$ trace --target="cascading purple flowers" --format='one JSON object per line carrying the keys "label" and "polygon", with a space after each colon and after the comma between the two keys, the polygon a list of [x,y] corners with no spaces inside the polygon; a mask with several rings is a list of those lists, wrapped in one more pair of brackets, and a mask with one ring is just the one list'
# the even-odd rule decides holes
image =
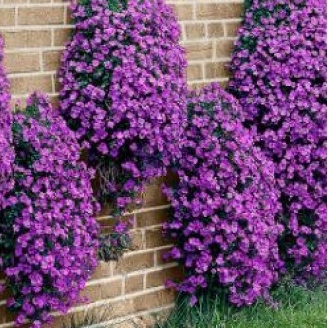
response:
{"label": "cascading purple flowers", "polygon": [[144,184],[153,178],[166,174],[166,169],[172,161],[180,156],[179,141],[182,135],[185,118],[186,85],[185,76],[186,61],[183,50],[179,43],[180,29],[172,10],[163,0],[133,0],[125,1],[87,0],[78,3],[74,1],[71,8],[75,29],[72,38],[63,55],[59,77],[62,87],[60,95],[60,111],[70,127],[76,132],[80,142],[88,151],[88,163],[98,171],[101,192],[100,199],[114,204],[114,208],[121,212],[131,203],[135,194],[140,192]]}
{"label": "cascading purple flowers", "polygon": [[230,301],[237,306],[248,305],[261,297],[268,297],[269,288],[277,281],[280,270],[283,270],[282,263],[279,258],[277,240],[283,228],[274,220],[278,210],[278,194],[274,187],[274,169],[272,163],[263,156],[258,149],[253,147],[253,139],[241,123],[242,115],[235,98],[223,91],[216,83],[204,88],[198,95],[195,91],[189,95],[188,114],[188,125],[185,132],[185,139],[177,171],[179,182],[175,188],[166,188],[166,193],[172,202],[173,212],[171,220],[164,225],[164,232],[176,241],[176,245],[167,256],[184,264],[185,278],[180,284],[171,283],[178,290],[192,295],[191,303],[195,302],[200,291],[208,286],[210,280],[228,291]]}
{"label": "cascading purple flowers", "polygon": [[257,144],[275,164],[275,174],[278,187],[282,192],[280,198],[282,206],[281,219],[286,229],[280,243],[280,251],[289,271],[297,280],[322,278],[326,270],[326,68],[326,2],[321,0],[296,0],[288,1],[280,0],[268,1],[252,0],[246,11],[245,19],[239,31],[239,36],[233,56],[231,68],[233,76],[230,82],[230,90],[240,101],[246,116],[246,126],[253,129]]}
{"label": "cascading purple flowers", "polygon": [[15,113],[12,124],[13,146],[15,151],[14,170],[15,185],[13,190],[6,195],[6,207],[0,211],[0,257],[2,261],[0,267],[5,273],[6,277],[5,285],[13,296],[7,302],[8,307],[17,314],[16,323],[20,325],[28,319],[33,327],[41,327],[42,323],[47,322],[52,311],[65,311],[79,299],[79,293],[97,265],[97,245],[98,225],[93,216],[96,209],[90,182],[91,176],[84,163],[80,162],[80,148],[73,133],[67,127],[64,121],[51,107],[47,99],[43,95],[35,94],[28,101],[26,111]]}
{"label": "cascading purple flowers", "polygon": [[11,148],[10,141],[11,136],[10,129],[11,118],[10,111],[10,101],[9,84],[4,70],[2,66],[3,56],[3,40],[0,36],[0,152],[1,156],[0,163],[0,210],[4,205],[4,195],[11,189],[13,185],[12,174],[11,175],[14,155],[13,154],[13,149]]}

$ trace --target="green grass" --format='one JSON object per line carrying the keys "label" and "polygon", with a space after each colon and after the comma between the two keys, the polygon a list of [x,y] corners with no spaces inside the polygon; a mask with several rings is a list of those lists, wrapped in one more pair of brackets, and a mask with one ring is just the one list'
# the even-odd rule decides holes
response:
{"label": "green grass", "polygon": [[255,304],[254,306],[238,310],[227,305],[227,302],[222,300],[222,297],[204,296],[201,298],[198,306],[191,308],[186,298],[180,297],[177,304],[176,308],[165,323],[159,323],[156,328],[323,328],[327,327],[326,320],[326,312],[327,302],[325,288],[319,288],[310,291],[300,287],[290,285],[286,284],[278,288],[273,292],[273,296],[279,307],[275,309],[262,303]]}

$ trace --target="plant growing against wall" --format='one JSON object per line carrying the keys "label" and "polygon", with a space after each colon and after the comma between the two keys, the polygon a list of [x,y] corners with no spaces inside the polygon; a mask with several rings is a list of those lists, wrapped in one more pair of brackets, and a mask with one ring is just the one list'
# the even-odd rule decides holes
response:
{"label": "plant growing against wall", "polygon": [[85,0],[80,2],[74,1],[72,6],[73,20],[76,26],[72,39],[68,44],[63,56],[59,77],[62,87],[60,95],[60,111],[70,127],[76,132],[82,146],[88,149],[88,164],[97,169],[100,187],[99,200],[114,203],[114,214],[118,214],[131,204],[135,195],[142,191],[143,186],[153,178],[165,175],[168,166],[172,161],[180,156],[179,142],[182,135],[185,118],[186,84],[184,75],[186,66],[184,51],[178,44],[180,33],[179,26],[171,8],[161,0],[120,0],[116,1],[98,0]]}
{"label": "plant growing against wall", "polygon": [[79,293],[96,266],[98,226],[93,216],[96,208],[93,199],[90,181],[91,174],[80,160],[80,149],[73,133],[69,130],[61,117],[53,111],[47,99],[39,94],[34,94],[29,100],[25,111],[16,113],[12,122],[13,145],[15,151],[14,166],[15,187],[7,196],[6,205],[0,212],[0,248],[1,268],[6,274],[5,284],[13,296],[7,302],[8,307],[17,314],[16,324],[23,324],[25,320],[30,320],[33,327],[39,327],[50,318],[50,311],[65,311],[79,299]]}
{"label": "plant growing against wall", "polygon": [[230,82],[230,90],[240,101],[246,116],[245,125],[254,131],[257,144],[275,164],[275,174],[278,187],[282,192],[280,199],[282,205],[281,220],[285,227],[285,232],[280,241],[280,251],[288,269],[297,278],[323,278],[326,266],[326,138],[326,1],[317,0],[267,1],[251,0],[248,4],[244,21],[239,31],[239,36],[233,56],[231,68],[233,76]]}
{"label": "plant growing against wall", "polygon": [[10,145],[10,108],[9,104],[10,100],[9,88],[9,84],[2,66],[3,56],[3,40],[0,36],[0,152],[1,156],[0,167],[0,210],[4,204],[4,195],[12,188],[13,182],[11,173],[12,169],[13,157],[13,150]]}
{"label": "plant growing against wall", "polygon": [[282,266],[278,253],[277,240],[283,228],[274,220],[278,210],[277,193],[274,187],[273,166],[253,145],[251,136],[241,124],[241,111],[235,99],[226,93],[215,83],[204,88],[200,93],[192,92],[188,99],[188,125],[185,132],[185,139],[182,150],[182,156],[178,163],[179,183],[173,188],[167,188],[166,193],[171,201],[173,208],[172,218],[164,226],[165,233],[176,240],[176,246],[166,255],[184,264],[185,278],[181,283],[169,283],[178,290],[192,295],[191,303],[196,302],[198,294],[213,281],[213,285],[225,289],[231,302],[237,306],[249,305],[261,297],[268,297],[270,287],[276,282]]}
{"label": "plant growing against wall", "polygon": [[116,261],[122,256],[124,252],[128,251],[133,249],[132,240],[129,231],[129,224],[123,221],[116,223],[111,232],[106,234],[102,234],[99,238],[99,246],[98,257],[100,260],[105,262]]}

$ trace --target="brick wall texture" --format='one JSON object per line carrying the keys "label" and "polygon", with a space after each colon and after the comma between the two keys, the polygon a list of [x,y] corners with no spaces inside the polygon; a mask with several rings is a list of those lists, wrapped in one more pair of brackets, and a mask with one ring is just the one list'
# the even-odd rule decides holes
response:
{"label": "brick wall texture", "polygon": [[[151,327],[152,323],[150,319],[153,314],[166,312],[174,306],[174,292],[165,289],[164,284],[167,278],[177,277],[181,276],[181,269],[173,263],[163,263],[162,254],[171,246],[161,235],[161,224],[167,218],[169,207],[159,188],[164,178],[156,181],[148,187],[145,193],[143,208],[128,215],[133,218],[134,224],[132,232],[135,250],[129,252],[117,263],[101,263],[83,293],[88,299],[87,304],[81,304],[74,308],[64,317],[57,315],[51,328],[62,326],[62,322],[73,316],[79,321],[85,311],[101,313],[104,320],[113,322],[115,327],[133,327],[131,320],[137,323],[137,327]],[[63,0],[0,0],[0,31],[5,41],[5,66],[10,78],[13,103],[19,100],[24,101],[29,93],[38,90],[48,93],[56,104],[59,86],[56,80],[56,72],[58,68],[61,52],[72,28],[70,24],[67,2]],[[187,77],[191,87],[199,87],[213,81],[225,84],[228,78],[228,73],[225,67],[229,59],[243,7],[243,0],[168,0],[177,13],[182,30],[181,43],[186,47],[189,64]],[[13,326],[13,316],[5,310],[5,298],[9,295],[0,294],[0,328],[9,328]],[[101,216],[99,220],[104,223],[109,217]]]}

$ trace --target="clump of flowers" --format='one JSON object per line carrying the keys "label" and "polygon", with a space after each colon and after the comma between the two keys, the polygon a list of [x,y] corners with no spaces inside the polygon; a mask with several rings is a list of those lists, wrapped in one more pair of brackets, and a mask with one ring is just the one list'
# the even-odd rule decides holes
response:
{"label": "clump of flowers", "polygon": [[16,323],[20,325],[28,319],[33,327],[39,327],[49,319],[52,311],[65,311],[79,299],[79,293],[97,265],[98,226],[93,216],[96,206],[93,199],[90,181],[91,174],[80,160],[80,149],[73,133],[69,130],[61,117],[53,111],[47,99],[43,95],[35,94],[29,100],[25,110],[14,115],[12,126],[13,146],[15,151],[14,170],[15,187],[7,194],[6,205],[0,212],[0,246],[1,270],[5,271],[6,279],[5,284],[13,296],[7,302],[8,307],[17,314]]}
{"label": "clump of flowers", "polygon": [[278,210],[277,193],[274,187],[273,166],[253,145],[252,137],[241,124],[242,114],[235,99],[224,91],[216,84],[212,84],[197,93],[193,92],[189,95],[188,120],[182,152],[177,171],[179,182],[175,187],[166,189],[166,193],[172,202],[173,212],[172,218],[164,226],[165,233],[176,240],[176,246],[168,253],[168,257],[175,259],[184,265],[185,277],[181,283],[170,283],[179,291],[192,294],[191,303],[196,302],[198,294],[209,285],[210,280],[228,292],[230,302],[237,306],[249,305],[261,297],[269,298],[269,289],[275,283],[282,268],[282,263],[279,258],[277,240],[283,228],[274,220]]}
{"label": "clump of flowers", "polygon": [[179,44],[180,29],[172,9],[161,0],[120,0],[116,1],[98,0],[86,0],[78,2],[74,1],[71,7],[73,20],[76,26],[72,38],[63,55],[59,77],[62,87],[60,95],[60,111],[70,127],[75,131],[82,146],[88,149],[88,164],[97,169],[100,187],[100,200],[112,203],[119,213],[132,203],[134,196],[141,191],[145,183],[156,177],[165,175],[168,166],[172,161],[180,156],[179,142],[183,132],[186,91],[185,73],[186,63],[183,49]]}
{"label": "clump of flowers", "polygon": [[11,118],[10,113],[10,101],[9,84],[4,70],[2,65],[3,57],[3,40],[0,36],[0,152],[1,156],[0,165],[0,209],[4,204],[4,195],[12,188],[13,182],[11,173],[12,169],[13,157],[13,150],[10,145],[10,122]]}
{"label": "clump of flowers", "polygon": [[133,249],[132,244],[132,240],[129,231],[129,224],[125,222],[118,222],[113,228],[110,234],[104,234],[99,237],[99,245],[98,258],[104,262],[117,261],[122,256],[125,251]]}
{"label": "clump of flowers", "polygon": [[279,0],[269,1],[251,0],[247,9],[245,19],[239,31],[239,36],[233,56],[231,68],[233,76],[230,82],[230,90],[240,101],[246,116],[245,125],[253,130],[257,144],[275,164],[275,174],[278,187],[281,191],[280,201],[282,205],[281,220],[286,229],[280,243],[280,252],[290,273],[298,279],[311,278],[321,278],[325,275],[326,267],[326,94],[326,50],[326,3],[320,0],[297,0],[287,1]]}

